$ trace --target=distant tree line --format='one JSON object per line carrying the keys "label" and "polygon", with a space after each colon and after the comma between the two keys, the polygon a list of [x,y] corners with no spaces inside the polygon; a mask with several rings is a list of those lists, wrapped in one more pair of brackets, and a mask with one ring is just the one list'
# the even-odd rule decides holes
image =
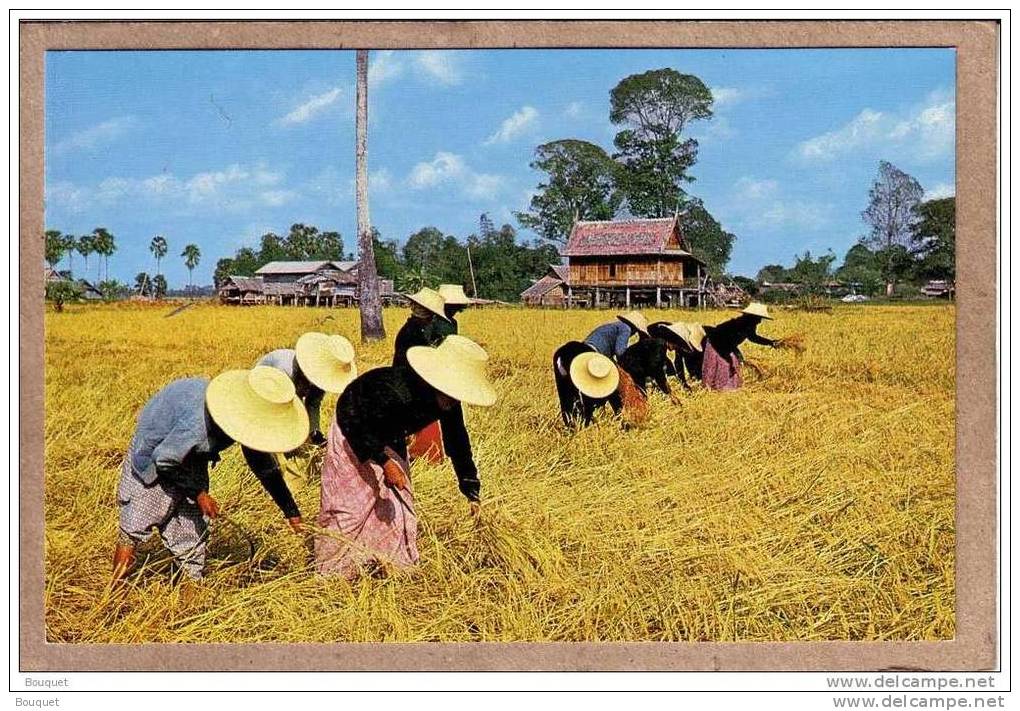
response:
{"label": "distant tree line", "polygon": [[624,77],[610,92],[610,121],[621,128],[614,138],[615,152],[611,155],[597,144],[575,139],[556,140],[536,147],[531,167],[545,174],[530,202],[528,210],[515,215],[521,225],[534,231],[552,244],[565,245],[575,220],[608,220],[620,217],[661,218],[679,213],[682,230],[694,253],[707,263],[709,272],[717,277],[725,272],[736,236],[724,230],[699,199],[688,193],[684,186],[694,181],[691,169],[697,161],[698,141],[685,133],[693,122],[712,119],[714,99],[710,90],[698,77],[665,68]]}
{"label": "distant tree line", "polygon": [[[373,227],[373,241],[377,272],[381,278],[391,279],[399,291],[412,292],[424,286],[434,287],[441,283],[463,283],[468,294],[487,299],[516,301],[522,291],[560,259],[557,248],[550,244],[519,242],[513,226],[506,224],[497,229],[489,217],[483,213],[480,217],[478,230],[462,239],[432,226],[425,227],[411,234],[402,246],[394,239],[386,239]],[[257,248],[243,247],[232,256],[218,260],[214,274],[214,282],[218,288],[230,276],[252,276],[259,268],[272,261],[354,260],[353,253],[345,253],[341,235],[337,232],[321,232],[314,226],[296,224],[283,236],[270,232],[263,235]]]}

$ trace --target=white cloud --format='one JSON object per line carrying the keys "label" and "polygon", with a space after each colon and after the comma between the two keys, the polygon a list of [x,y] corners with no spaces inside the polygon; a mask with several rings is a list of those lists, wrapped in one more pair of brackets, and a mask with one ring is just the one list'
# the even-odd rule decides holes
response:
{"label": "white cloud", "polygon": [[510,141],[520,136],[536,126],[539,115],[538,111],[532,106],[524,106],[502,122],[500,128],[485,141],[485,145]]}
{"label": "white cloud", "polygon": [[714,100],[714,107],[719,108],[735,104],[747,98],[747,93],[740,89],[731,87],[711,87],[710,90]]}
{"label": "white cloud", "polygon": [[934,92],[922,103],[901,114],[897,114],[865,108],[844,126],[804,141],[796,149],[797,157],[808,162],[827,162],[852,153],[869,152],[899,152],[920,160],[930,160],[951,154],[955,144],[955,97],[945,92]]}
{"label": "white cloud", "polygon": [[805,229],[816,229],[828,224],[831,206],[798,200],[791,200],[785,196],[778,181],[771,179],[761,179],[745,176],[737,180],[733,189],[732,212],[741,222],[754,229],[800,228]]}
{"label": "white cloud", "polygon": [[416,52],[414,59],[416,67],[420,74],[441,84],[452,85],[460,83],[463,78],[463,71],[461,66],[460,55],[452,51],[430,50]]}
{"label": "white cloud", "polygon": [[137,124],[137,120],[132,116],[122,116],[113,118],[77,132],[53,144],[49,152],[53,154],[60,154],[82,150],[90,151],[114,141],[126,133]]}
{"label": "white cloud", "polygon": [[107,177],[94,186],[77,186],[65,181],[47,187],[47,200],[52,204],[78,213],[91,205],[112,206],[130,201],[138,205],[155,206],[166,206],[177,209],[197,210],[210,209],[233,211],[245,211],[259,206],[278,207],[300,197],[299,193],[282,185],[284,178],[282,173],[272,171],[262,165],[248,167],[238,164],[233,164],[221,170],[199,172],[183,180],[169,173],[140,178]]}
{"label": "white cloud", "polygon": [[955,185],[950,183],[938,183],[930,188],[925,190],[924,196],[924,200],[935,200],[955,196]]}
{"label": "white cloud", "polygon": [[505,182],[503,176],[475,172],[465,162],[461,156],[440,150],[432,161],[417,163],[408,174],[407,183],[410,188],[416,190],[432,189],[445,186],[454,186],[466,196],[476,200],[492,200],[503,190]]}
{"label": "white cloud", "polygon": [[326,92],[311,97],[284,116],[277,120],[280,125],[293,125],[307,122],[324,111],[337,102],[343,92],[339,86]]}
{"label": "white cloud", "polygon": [[374,53],[370,60],[368,72],[368,82],[373,85],[382,83],[400,76],[404,73],[405,66],[403,60],[397,53],[392,50],[382,50]]}
{"label": "white cloud", "polygon": [[579,101],[573,101],[568,104],[564,110],[565,115],[570,118],[578,118],[583,115],[585,108],[583,103]]}
{"label": "white cloud", "polygon": [[409,185],[414,189],[423,189],[433,187],[442,183],[460,179],[466,174],[467,169],[462,158],[458,155],[442,151],[437,153],[434,159],[429,162],[420,162],[413,167],[408,178]]}

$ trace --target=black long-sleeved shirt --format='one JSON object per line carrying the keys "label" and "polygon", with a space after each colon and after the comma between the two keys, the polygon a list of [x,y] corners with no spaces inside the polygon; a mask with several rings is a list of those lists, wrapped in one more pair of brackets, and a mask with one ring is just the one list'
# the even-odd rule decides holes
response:
{"label": "black long-sleeved shirt", "polygon": [[733,353],[740,355],[739,346],[746,340],[759,345],[774,346],[776,341],[756,334],[756,329],[761,319],[757,317],[744,314],[715,326],[705,326],[706,337],[718,354],[724,358]]}
{"label": "black long-sleeved shirt", "polygon": [[637,386],[644,391],[647,387],[647,382],[650,378],[661,391],[667,394],[671,392],[666,376],[667,362],[667,342],[660,338],[646,337],[626,349],[623,354],[619,356],[618,363],[631,377]]}
{"label": "black long-sleeved shirt", "polygon": [[394,358],[392,362],[393,366],[408,366],[406,353],[411,347],[420,346],[429,346],[434,345],[434,339],[432,331],[432,321],[419,318],[412,315],[399,330],[395,338]]}
{"label": "black long-sleeved shirt", "polygon": [[471,501],[479,501],[480,483],[460,402],[447,411],[438,406],[435,390],[408,367],[392,366],[369,370],[350,383],[337,401],[336,421],[355,455],[362,462],[372,461],[382,465],[389,459],[384,449],[389,448],[402,455],[406,455],[406,437],[438,419],[441,425],[444,448],[452,462],[461,492]]}

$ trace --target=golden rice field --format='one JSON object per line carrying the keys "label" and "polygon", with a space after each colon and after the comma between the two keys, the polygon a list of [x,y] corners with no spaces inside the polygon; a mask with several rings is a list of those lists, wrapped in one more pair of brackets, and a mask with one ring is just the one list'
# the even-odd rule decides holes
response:
{"label": "golden rice field", "polygon": [[[759,330],[766,335],[805,334],[805,354],[746,345],[745,353],[767,369],[736,394],[695,391],[673,407],[661,393],[653,396],[651,419],[641,428],[623,431],[608,413],[589,429],[569,434],[559,424],[550,360],[554,347],[613,317],[610,312],[496,309],[470,311],[461,317],[461,332],[486,345],[500,401],[490,410],[468,409],[467,417],[483,484],[483,521],[475,526],[449,465],[415,464],[412,473],[418,504],[421,565],[409,573],[345,583],[312,574],[308,542],[292,533],[233,447],[213,471],[211,491],[231,520],[214,523],[209,576],[199,584],[172,585],[158,538],[143,548],[144,565],[121,601],[110,599],[107,580],[117,525],[115,483],[137,412],[151,394],[173,378],[249,366],[267,350],[292,345],[305,330],[340,332],[356,341],[357,317],[354,310],[198,305],[166,319],[174,305],[75,306],[46,316],[45,430],[46,618],[48,640],[64,642],[244,642],[355,641],[916,640],[954,637],[954,310],[952,306],[838,306],[830,313],[783,311]],[[358,349],[362,370],[389,362],[392,338],[407,311],[387,310],[388,341]],[[307,521],[318,513],[317,475],[313,464],[290,478]],[[719,322],[725,313],[649,312],[648,316]]]}

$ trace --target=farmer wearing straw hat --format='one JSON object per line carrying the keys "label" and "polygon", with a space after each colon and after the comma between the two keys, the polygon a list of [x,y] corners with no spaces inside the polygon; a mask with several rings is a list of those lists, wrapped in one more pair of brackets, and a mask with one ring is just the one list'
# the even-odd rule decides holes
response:
{"label": "farmer wearing straw hat", "polygon": [[411,347],[435,345],[437,341],[432,331],[432,324],[436,319],[446,320],[443,297],[436,291],[427,287],[422,287],[417,293],[404,295],[411,303],[411,312],[408,319],[398,332],[395,339],[395,350],[392,365],[407,365],[406,353]]}
{"label": "farmer wearing straw hat", "polygon": [[479,514],[480,484],[461,405],[492,406],[497,397],[485,371],[488,357],[484,349],[463,336],[451,335],[436,347],[416,346],[407,350],[408,365],[375,368],[354,379],[337,401],[336,418],[330,429],[321,479],[320,535],[315,540],[316,568],[322,574],[355,578],[366,566],[407,567],[418,562],[416,512],[405,448],[406,437],[434,420],[441,421],[443,439],[463,495],[469,500],[473,516]]}
{"label": "farmer wearing straw hat", "polygon": [[[470,301],[460,284],[440,284],[437,291],[444,300],[444,318],[433,318],[426,330],[427,345],[438,345],[448,336],[458,333],[459,325],[456,320],[456,315],[468,307]],[[411,437],[408,446],[408,457],[412,462],[419,458],[424,458],[428,461],[435,464],[441,463],[445,457],[440,423],[436,421],[428,425]]]}
{"label": "farmer wearing straw hat", "polygon": [[[114,581],[123,579],[133,563],[136,545],[150,537],[153,528],[157,528],[167,548],[174,554],[176,569],[183,569],[191,578],[202,578],[206,554],[207,520],[220,514],[219,504],[210,496],[208,468],[219,460],[219,453],[235,442],[258,452],[288,452],[308,439],[308,415],[297,396],[292,381],[275,368],[258,366],[250,370],[226,371],[212,380],[191,377],[171,382],[150,399],[139,415],[133,439],[123,463],[117,494],[119,509],[119,536],[114,555]],[[255,471],[264,487],[288,517],[299,513],[278,469],[274,477]]]}
{"label": "farmer wearing straw hat", "polygon": [[608,403],[617,415],[623,407],[618,389],[620,378],[619,370],[610,358],[595,351],[590,345],[572,340],[560,347],[553,355],[553,370],[559,401],[562,420],[567,427],[573,427],[579,418],[584,426],[591,424],[596,410]]}
{"label": "farmer wearing straw hat", "polygon": [[455,317],[470,305],[471,301],[464,291],[463,285],[458,284],[440,284],[437,291],[444,298],[444,314],[446,319],[434,319],[432,323],[432,332],[433,340],[437,343],[447,336],[458,333],[460,328]]}
{"label": "farmer wearing straw hat", "polygon": [[585,338],[584,343],[588,344],[597,352],[614,359],[619,358],[627,348],[631,336],[637,334],[640,339],[648,336],[648,328],[647,319],[638,310],[618,315],[617,321],[604,324],[596,328]]}
{"label": "farmer wearing straw hat", "polygon": [[340,394],[349,382],[357,376],[354,347],[346,337],[315,332],[308,332],[299,337],[295,349],[277,349],[265,355],[257,361],[256,365],[262,365],[276,368],[291,378],[298,398],[302,400],[309,416],[310,428],[309,441],[316,445],[325,444],[325,438],[320,429],[320,406],[326,392]]}
{"label": "farmer wearing straw hat", "polygon": [[630,378],[642,397],[646,397],[649,379],[675,403],[679,402],[676,395],[672,393],[667,378],[667,368],[670,364],[668,353],[676,350],[684,343],[685,330],[665,322],[657,322],[647,327],[648,336],[629,346],[618,359],[619,366]]}
{"label": "farmer wearing straw hat", "polygon": [[715,390],[726,391],[736,390],[742,386],[743,382],[741,370],[744,359],[739,347],[745,340],[758,344],[777,348],[780,342],[756,334],[756,327],[764,320],[772,320],[765,305],[755,302],[748,305],[739,316],[715,326],[705,327],[706,333],[702,370],[702,380],[705,386]]}
{"label": "farmer wearing straw hat", "polygon": [[687,378],[700,381],[702,371],[703,351],[706,334],[704,327],[700,324],[695,322],[677,322],[675,325],[685,332],[685,347],[678,347],[674,357],[674,369],[677,376],[684,385],[689,388]]}

